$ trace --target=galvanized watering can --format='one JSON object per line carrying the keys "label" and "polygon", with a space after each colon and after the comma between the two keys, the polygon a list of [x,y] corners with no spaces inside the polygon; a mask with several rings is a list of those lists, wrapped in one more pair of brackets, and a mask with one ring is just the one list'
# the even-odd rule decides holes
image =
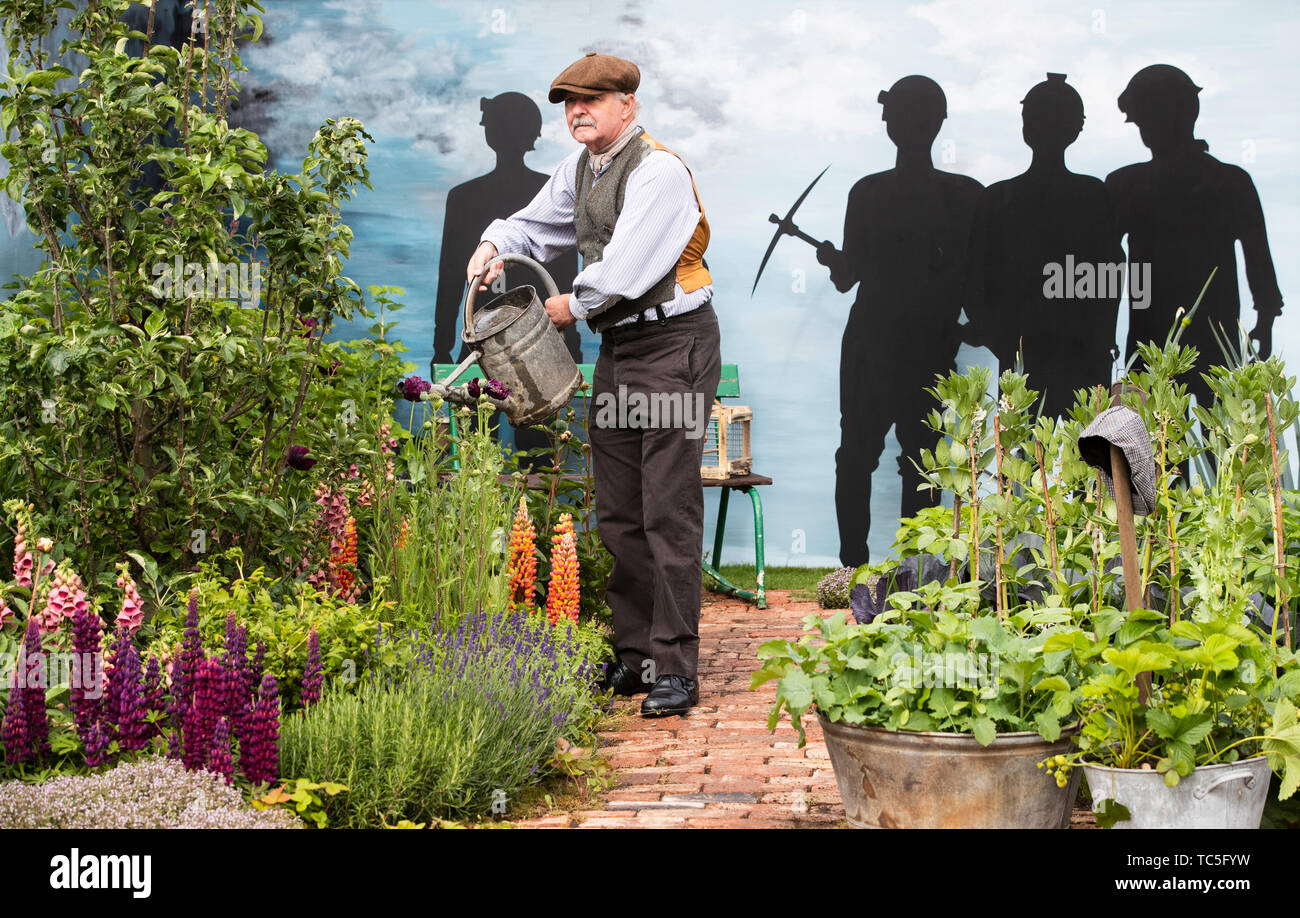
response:
{"label": "galvanized watering can", "polygon": [[529,285],[514,288],[499,296],[477,311],[473,308],[477,289],[493,263],[500,261],[520,263],[532,268],[542,280],[548,296],[559,295],[554,282],[542,265],[525,255],[506,253],[494,258],[469,285],[464,308],[462,339],[474,350],[435,390],[445,397],[456,399],[457,392],[448,388],[473,363],[478,362],[485,376],[502,382],[511,392],[501,407],[514,426],[527,426],[545,420],[567,404],[582,384],[581,372],[566,346],[561,332],[553,325],[535,288]]}

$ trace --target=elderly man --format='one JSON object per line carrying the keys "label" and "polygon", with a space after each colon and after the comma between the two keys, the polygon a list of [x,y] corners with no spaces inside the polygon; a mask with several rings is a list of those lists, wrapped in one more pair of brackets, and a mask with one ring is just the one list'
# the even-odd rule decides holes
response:
{"label": "elderly man", "polygon": [[[491,222],[466,270],[471,281],[500,253],[517,252],[546,263],[576,245],[583,262],[571,292],[547,299],[544,307],[559,330],[583,318],[602,337],[594,378],[594,405],[620,404],[620,411],[598,411],[590,427],[599,533],[615,560],[606,591],[614,619],[616,660],[605,677],[605,687],[625,696],[648,691],[640,710],[646,716],[685,714],[698,700],[697,672],[703,530],[703,497],[699,473],[704,440],[683,416],[686,406],[709,406],[720,379],[719,328],[711,303],[711,278],[702,261],[710,233],[691,174],[679,157],[650,136],[637,124],[639,69],[630,61],[592,51],[563,71],[550,86],[549,101],[564,103],[567,128],[583,148],[563,160],[531,203],[508,218]],[[676,418],[621,410],[629,403],[684,406]],[[493,282],[502,267],[495,263],[479,289]]]}

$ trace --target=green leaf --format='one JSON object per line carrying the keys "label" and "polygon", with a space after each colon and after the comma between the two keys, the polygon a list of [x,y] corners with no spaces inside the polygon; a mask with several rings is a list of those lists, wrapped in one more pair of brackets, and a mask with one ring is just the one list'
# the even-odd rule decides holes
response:
{"label": "green leaf", "polygon": [[1131,813],[1125,806],[1109,798],[1104,800],[1094,810],[1095,819],[1099,827],[1105,829],[1111,828],[1118,822],[1131,820]]}
{"label": "green leaf", "polygon": [[987,717],[980,717],[975,720],[972,726],[972,731],[975,737],[980,744],[987,747],[993,742],[996,737],[997,733],[996,727],[993,721]]}

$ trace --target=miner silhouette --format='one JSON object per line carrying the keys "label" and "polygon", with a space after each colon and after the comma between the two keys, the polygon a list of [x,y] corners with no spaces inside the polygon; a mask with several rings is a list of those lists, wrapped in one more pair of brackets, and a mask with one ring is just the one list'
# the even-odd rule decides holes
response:
{"label": "miner silhouette", "polygon": [[[442,238],[435,312],[434,362],[451,363],[466,286],[465,267],[479,243],[482,230],[495,219],[508,217],[529,203],[550,177],[527,168],[523,155],[533,149],[543,121],[535,101],[518,92],[504,92],[492,98],[481,98],[480,105],[486,143],[496,154],[496,166],[492,171],[454,187],[448,192]],[[577,272],[577,255],[575,249],[545,265],[560,290],[568,290]],[[510,266],[493,289],[500,293],[524,283],[540,287],[540,282],[528,268]],[[566,343],[577,361],[581,359],[580,340],[575,325],[566,330]],[[468,354],[468,349],[461,345],[459,360]]]}
{"label": "miner silhouette", "polygon": [[946,99],[939,85],[925,76],[907,76],[879,95],[889,138],[897,147],[896,168],[861,178],[848,193],[842,252],[825,242],[818,250],[818,260],[830,267],[832,281],[841,293],[860,285],[843,335],[840,369],[841,442],[836,454],[836,499],[841,563],[851,567],[868,561],[869,553],[871,475],[878,465],[887,432],[892,424],[901,448],[902,516],[909,516],[938,501],[938,492],[916,490],[922,480],[913,465],[923,447],[932,446],[936,436],[925,424],[934,399],[923,390],[934,385],[935,374],[951,372],[960,342],[958,327],[970,225],[982,186],[971,178],[936,170],[931,159],[931,148],[946,114]]}
{"label": "miner silhouette", "polygon": [[1030,386],[1043,394],[1045,416],[1068,415],[1077,389],[1110,384],[1119,303],[1124,279],[1124,253],[1102,180],[1068,171],[1064,152],[1080,135],[1085,118],[1082,100],[1061,74],[1048,74],[1048,79],[1034,86],[1022,101],[1023,139],[1033,152],[1030,167],[1020,176],[990,185],[981,195],[972,231],[966,338],[970,344],[987,346],[996,355],[1003,370],[1011,368],[1020,350]]}
{"label": "miner silhouette", "polygon": [[[518,92],[508,92],[479,100],[486,143],[496,154],[496,166],[492,171],[452,188],[448,193],[443,227],[435,310],[434,363],[451,363],[466,289],[465,267],[479,243],[483,229],[495,219],[508,217],[529,203],[548,180],[549,175],[529,169],[524,161],[524,154],[533,149],[543,121],[535,101]],[[479,298],[480,305],[488,302],[494,295],[526,283],[541,288],[541,281],[526,267],[511,267],[505,270],[490,290]],[[544,265],[560,290],[570,290],[577,271],[577,252],[573,249]],[[546,435],[529,429],[515,430],[515,444],[518,449],[532,449],[547,445]],[[576,324],[563,331],[566,345],[576,361],[582,362],[580,333]],[[462,344],[456,362],[468,355],[468,348]]]}
{"label": "miner silhouette", "polygon": [[1200,376],[1205,367],[1223,360],[1211,328],[1222,328],[1229,342],[1236,342],[1241,309],[1234,242],[1241,241],[1248,283],[1258,317],[1251,333],[1263,358],[1271,354],[1271,327],[1283,305],[1269,248],[1262,209],[1252,180],[1245,170],[1219,161],[1208,153],[1208,144],[1192,136],[1199,109],[1199,88],[1183,70],[1159,63],[1137,72],[1118,99],[1119,107],[1138,127],[1143,142],[1151,151],[1151,161],[1125,166],[1106,178],[1121,232],[1127,233],[1129,266],[1150,264],[1150,301],[1147,309],[1130,308],[1129,355],[1141,341],[1164,342],[1179,308],[1190,309],[1213,269],[1218,270],[1190,324],[1183,332],[1182,342],[1199,350],[1198,365],[1185,381],[1200,404],[1208,405],[1213,395]]}

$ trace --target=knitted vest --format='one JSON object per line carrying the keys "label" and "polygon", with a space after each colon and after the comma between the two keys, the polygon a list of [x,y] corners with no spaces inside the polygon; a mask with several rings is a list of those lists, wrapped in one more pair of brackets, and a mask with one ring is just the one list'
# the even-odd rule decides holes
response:
{"label": "knitted vest", "polygon": [[[590,152],[584,149],[577,162],[576,191],[574,214],[578,249],[584,266],[601,260],[623,206],[628,175],[652,150],[670,151],[641,128],[638,133],[610,162],[596,184],[588,164]],[[688,293],[711,283],[711,278],[703,263],[703,255],[709,240],[709,228],[693,177],[692,185],[701,214],[699,223],[675,265],[643,294],[635,299],[615,298],[605,310],[587,320],[592,331],[601,332],[623,319],[673,299],[677,283]]]}

